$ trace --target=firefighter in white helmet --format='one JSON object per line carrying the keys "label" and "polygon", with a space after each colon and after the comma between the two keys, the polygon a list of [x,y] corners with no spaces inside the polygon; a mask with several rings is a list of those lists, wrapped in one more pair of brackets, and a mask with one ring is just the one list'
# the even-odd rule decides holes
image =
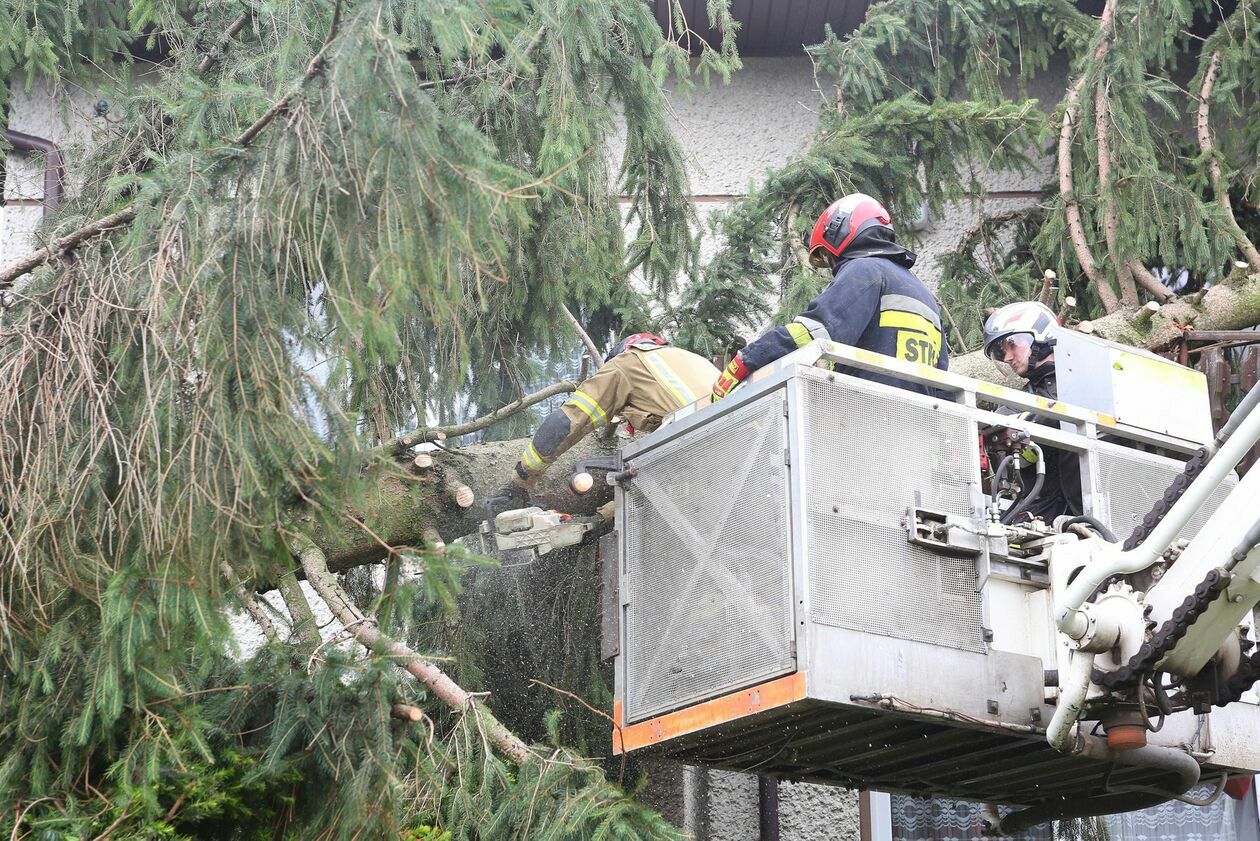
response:
{"label": "firefighter in white helmet", "polygon": [[[1051,400],[1057,400],[1057,383],[1054,352],[1055,340],[1054,335],[1059,326],[1052,310],[1037,302],[1017,302],[999,308],[990,315],[984,325],[984,353],[993,360],[1005,363],[1017,375],[1028,380],[1024,390]],[[1039,517],[1048,523],[1062,514],[1079,515],[1083,513],[1080,463],[1078,454],[1064,450],[1045,447],[1046,469],[1042,490],[1023,512],[1029,517]],[[1034,466],[1021,461],[1021,468],[1032,470]],[[1024,482],[1025,489],[1031,487],[1031,482]]]}

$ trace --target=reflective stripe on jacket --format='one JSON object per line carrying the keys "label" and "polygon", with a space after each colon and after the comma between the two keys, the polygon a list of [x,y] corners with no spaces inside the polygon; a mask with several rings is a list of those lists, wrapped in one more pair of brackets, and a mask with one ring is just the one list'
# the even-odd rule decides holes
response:
{"label": "reflective stripe on jacket", "polygon": [[580,386],[560,408],[547,417],[521,456],[515,471],[518,483],[530,488],[541,473],[563,453],[592,431],[608,425],[615,416],[621,416],[637,430],[650,431],[658,428],[666,415],[708,393],[719,372],[711,363],[695,354],[678,348],[650,346],[634,346],[615,356]]}

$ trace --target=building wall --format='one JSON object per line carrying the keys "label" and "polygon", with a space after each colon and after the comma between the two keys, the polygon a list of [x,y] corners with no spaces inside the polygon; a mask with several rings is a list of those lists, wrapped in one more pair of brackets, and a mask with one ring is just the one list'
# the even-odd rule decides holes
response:
{"label": "building wall", "polygon": [[[56,86],[42,78],[28,91],[20,81],[11,83],[12,98],[7,128],[50,140],[62,149],[70,190],[82,189],[81,179],[76,179],[76,164],[91,144],[99,141],[107,127],[109,116],[97,116],[96,103],[106,101],[97,86],[66,83]],[[40,203],[43,199],[44,160],[42,155],[9,154],[5,161],[3,192],[4,205],[0,212],[0,266],[40,246],[35,239],[35,231],[44,213]]]}

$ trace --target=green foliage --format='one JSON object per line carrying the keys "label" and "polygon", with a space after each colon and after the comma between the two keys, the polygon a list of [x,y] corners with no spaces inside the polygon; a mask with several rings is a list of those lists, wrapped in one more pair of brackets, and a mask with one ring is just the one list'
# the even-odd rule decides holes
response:
{"label": "green foliage", "polygon": [[[21,281],[0,317],[0,627],[0,822],[0,831],[65,837],[276,838],[394,837],[424,825],[464,839],[480,824],[504,829],[498,837],[670,837],[670,829],[571,754],[521,769],[488,754],[477,723],[443,714],[436,700],[399,681],[394,661],[276,643],[241,665],[230,658],[228,561],[243,581],[272,581],[294,565],[283,534],[295,525],[328,533],[357,525],[356,504],[391,465],[369,446],[406,428],[516,396],[521,383],[571,349],[559,304],[566,302],[609,330],[640,306],[623,279],[636,269],[663,295],[696,253],[679,147],[665,127],[663,91],[651,68],[673,49],[642,0],[371,0],[189,3],[172,0],[88,5],[34,2],[0,23],[0,69],[72,77],[135,42],[162,56],[149,74],[115,81],[113,134],[76,173],[86,187],[46,224],[57,235],[126,205],[136,220]],[[364,590],[387,624],[413,607],[451,617],[459,590],[457,553],[415,552],[426,573],[421,587]],[[399,724],[388,712],[400,698],[427,711],[432,727]],[[738,62],[727,43],[702,51],[701,65],[722,75]],[[628,141],[611,167],[603,153],[619,124]],[[625,243],[621,194],[640,233]],[[727,4],[710,3],[720,24]]]}
{"label": "green foliage", "polygon": [[116,53],[124,49],[136,30],[128,21],[128,3],[66,2],[62,0],[5,0],[0,11],[0,78],[6,82],[0,86],[0,122],[6,123],[11,81],[19,82],[29,92],[38,77],[43,76],[55,81],[65,66],[66,58],[71,55],[82,66],[111,64]]}

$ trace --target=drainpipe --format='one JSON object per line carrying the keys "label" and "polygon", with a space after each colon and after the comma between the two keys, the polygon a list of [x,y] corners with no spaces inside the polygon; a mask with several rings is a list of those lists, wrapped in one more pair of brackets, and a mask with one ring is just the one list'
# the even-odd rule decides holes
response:
{"label": "drainpipe", "polygon": [[23,153],[42,152],[45,157],[45,165],[42,206],[44,214],[57,208],[61,196],[64,178],[64,166],[60,149],[49,140],[6,128],[5,135],[6,139],[13,147],[15,151]]}
{"label": "drainpipe", "polygon": [[760,841],[780,841],[779,800],[778,779],[765,775],[759,775],[758,779],[759,799],[759,819]]}

